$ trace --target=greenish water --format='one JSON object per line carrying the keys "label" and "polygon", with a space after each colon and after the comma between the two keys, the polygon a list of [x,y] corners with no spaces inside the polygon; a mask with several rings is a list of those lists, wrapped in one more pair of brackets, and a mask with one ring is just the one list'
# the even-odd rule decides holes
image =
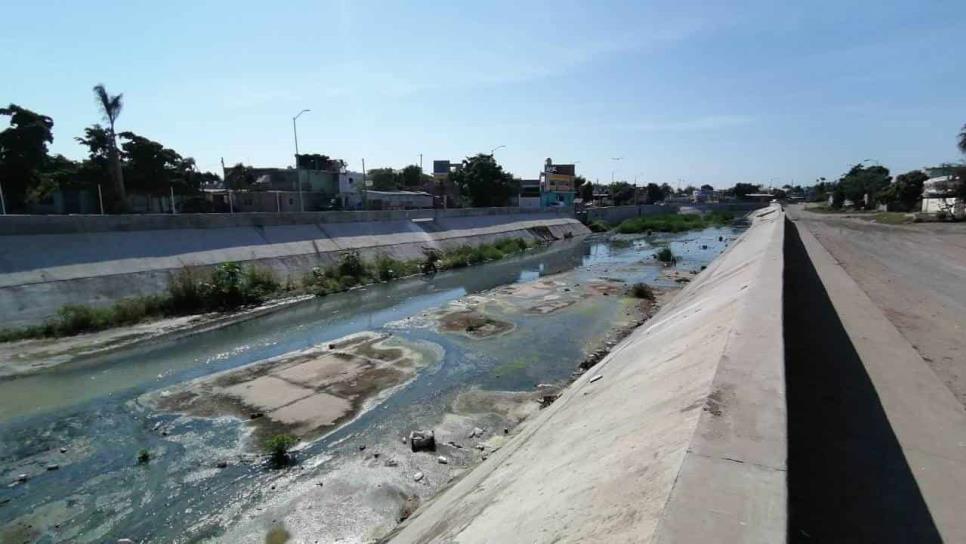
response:
{"label": "greenish water", "polygon": [[[587,350],[610,331],[627,309],[621,296],[589,298],[551,314],[537,315],[493,309],[494,316],[514,322],[513,332],[484,340],[398,324],[405,319],[473,293],[562,272],[575,282],[601,277],[671,286],[650,257],[656,244],[671,244],[681,270],[696,270],[716,257],[737,232],[726,228],[618,242],[597,239],[564,241],[540,251],[476,267],[382,285],[305,302],[282,311],[216,330],[175,340],[156,342],[0,383],[0,542],[102,542],[122,537],[145,542],[190,542],[217,538],[265,500],[263,490],[278,476],[257,463],[232,462],[226,469],[213,469],[214,459],[242,459],[252,453],[245,422],[230,418],[198,418],[158,412],[141,402],[142,395],[193,379],[317,345],[355,332],[387,330],[404,338],[433,342],[442,347],[446,357],[350,423],[305,447],[299,454],[302,465],[299,478],[312,478],[328,469],[323,460],[346,452],[358,442],[375,443],[401,428],[437,425],[457,393],[473,388],[507,391],[530,390],[538,383],[566,381]],[[134,461],[140,449],[150,449],[153,462],[140,466]],[[8,487],[21,474],[28,474],[27,482]]]}

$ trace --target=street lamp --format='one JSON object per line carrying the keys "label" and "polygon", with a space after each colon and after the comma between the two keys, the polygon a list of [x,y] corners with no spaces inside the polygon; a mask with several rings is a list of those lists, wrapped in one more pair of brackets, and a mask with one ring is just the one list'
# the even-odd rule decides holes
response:
{"label": "street lamp", "polygon": [[[611,157],[611,160],[614,161],[618,161],[623,160],[624,157],[622,156],[620,157]],[[615,180],[614,179],[615,170],[612,169],[612,181],[611,183],[613,184]]]}
{"label": "street lamp", "polygon": [[292,118],[293,124],[293,131],[295,147],[296,178],[298,189],[298,193],[300,212],[304,211],[301,181],[299,178],[299,169],[298,158],[299,152],[297,134],[297,119],[303,114],[312,110],[309,109],[303,109]]}
{"label": "street lamp", "polygon": [[496,150],[507,147],[505,146],[507,145],[499,145],[491,150],[491,157],[495,152]]}

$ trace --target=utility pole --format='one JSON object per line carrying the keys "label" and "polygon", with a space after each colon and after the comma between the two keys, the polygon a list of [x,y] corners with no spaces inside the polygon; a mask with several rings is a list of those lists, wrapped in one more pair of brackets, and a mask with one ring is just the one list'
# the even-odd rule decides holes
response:
{"label": "utility pole", "polygon": [[419,164],[421,175],[423,172],[423,155],[421,152],[419,155]]}
{"label": "utility pole", "polygon": [[293,131],[295,147],[295,159],[296,181],[298,188],[299,209],[302,213],[304,209],[301,180],[299,178],[299,166],[298,159],[299,153],[297,135],[297,119],[303,114],[310,111],[309,109],[303,109],[298,114],[293,117]]}
{"label": "utility pole", "polygon": [[363,196],[363,209],[366,210],[368,209],[368,200],[367,196],[368,190],[366,175],[365,159],[362,157],[362,172],[363,176],[362,180]]}
{"label": "utility pole", "polygon": [[101,184],[97,184],[100,215],[104,215],[104,211],[103,200]]}
{"label": "utility pole", "polygon": [[175,207],[175,198],[173,189],[173,185],[169,185],[170,192],[171,206],[171,212],[173,216],[177,213]]}
{"label": "utility pole", "polygon": [[3,193],[2,187],[2,183],[0,183],[0,212],[2,212],[2,215],[6,215],[6,211],[5,200]]}

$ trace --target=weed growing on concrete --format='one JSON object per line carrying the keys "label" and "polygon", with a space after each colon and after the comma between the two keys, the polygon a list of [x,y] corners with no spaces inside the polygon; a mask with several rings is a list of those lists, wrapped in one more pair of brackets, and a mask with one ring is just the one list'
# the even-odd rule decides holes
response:
{"label": "weed growing on concrete", "polygon": [[606,222],[602,220],[597,220],[590,223],[588,227],[592,232],[597,233],[606,232],[610,230],[610,225]]}

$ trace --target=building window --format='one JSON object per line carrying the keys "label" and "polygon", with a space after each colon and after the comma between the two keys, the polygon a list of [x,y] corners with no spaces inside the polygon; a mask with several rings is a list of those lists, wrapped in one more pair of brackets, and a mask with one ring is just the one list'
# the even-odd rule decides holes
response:
{"label": "building window", "polygon": [[291,198],[289,198],[289,205],[294,205],[294,200]]}

